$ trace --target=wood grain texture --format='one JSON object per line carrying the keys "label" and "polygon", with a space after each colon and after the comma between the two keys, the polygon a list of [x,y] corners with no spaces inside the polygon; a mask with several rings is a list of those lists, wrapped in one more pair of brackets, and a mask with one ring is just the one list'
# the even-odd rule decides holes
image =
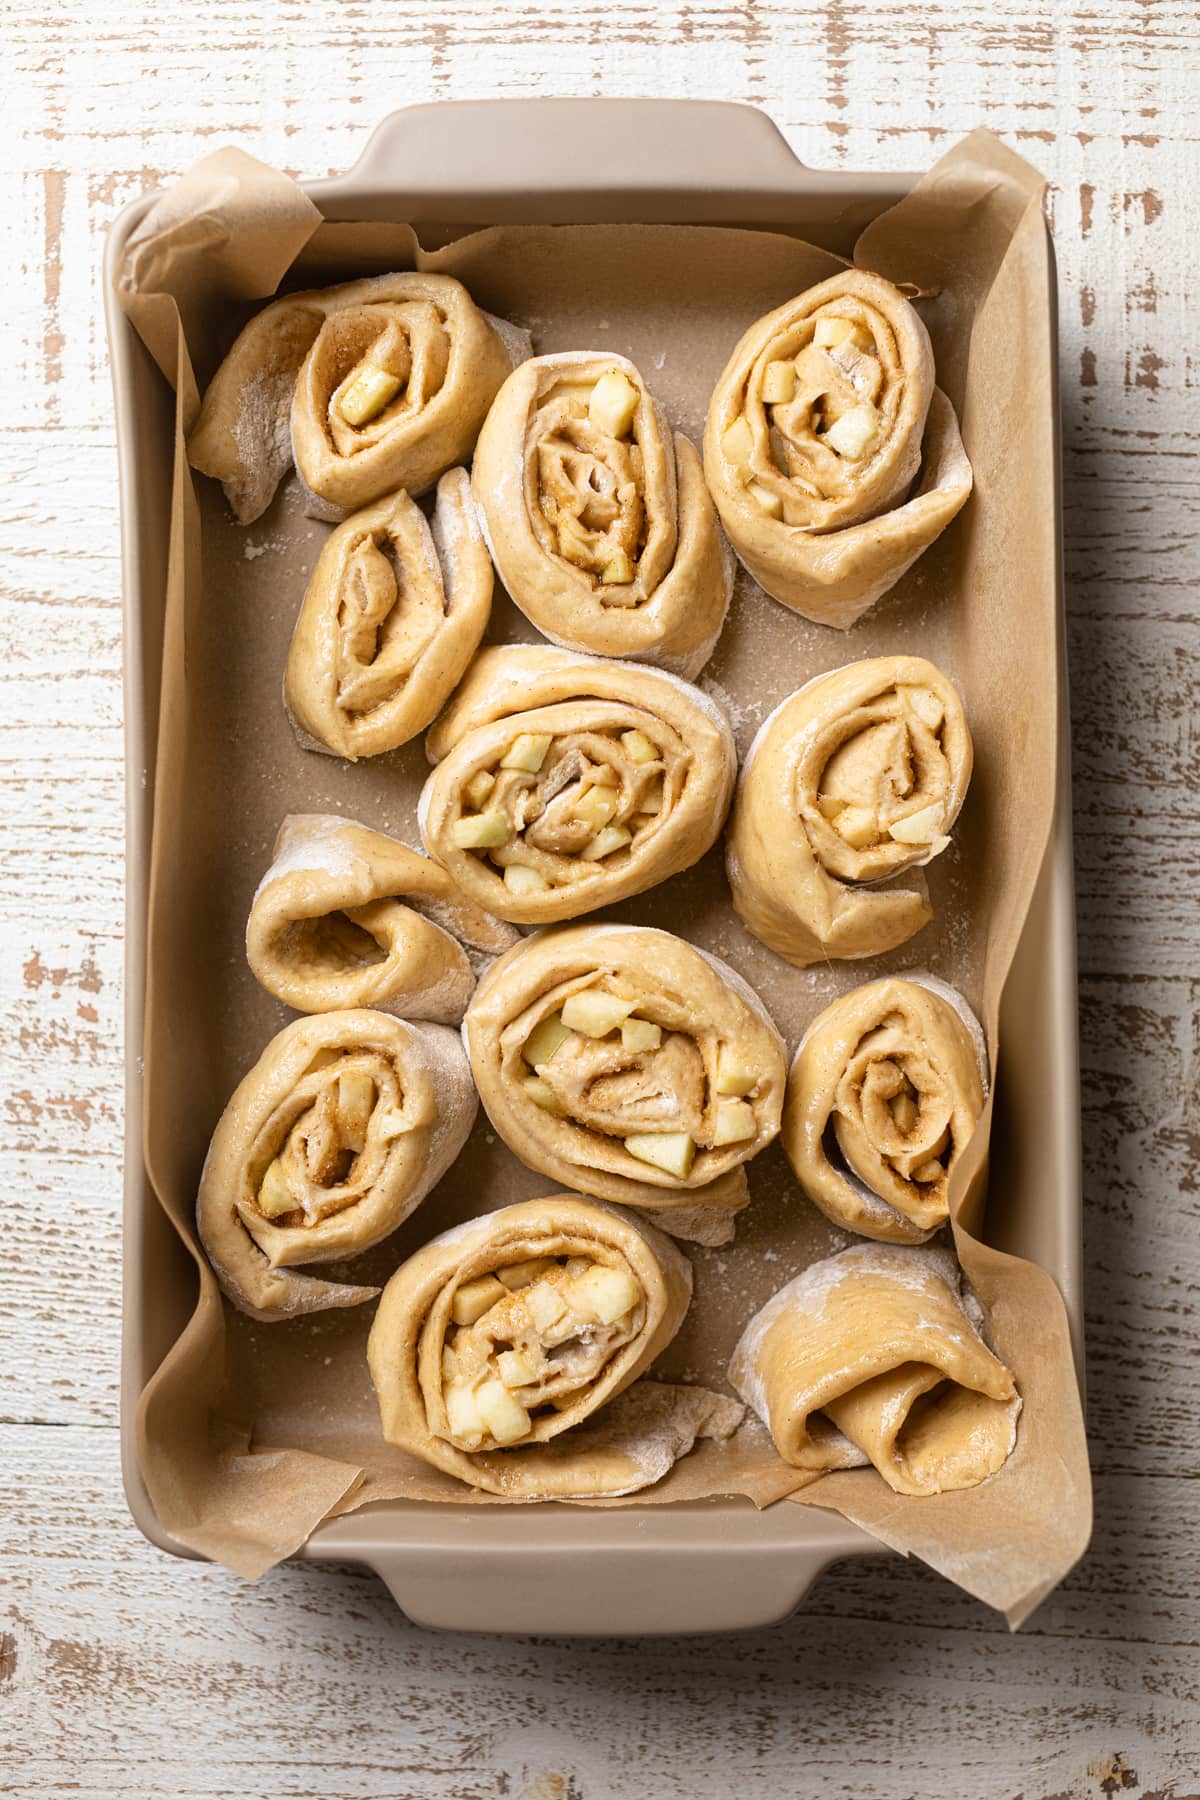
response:
{"label": "wood grain texture", "polygon": [[[1198,1333],[1200,844],[1198,371],[1188,259],[1200,235],[1200,163],[1195,130],[1200,30],[1192,0],[1116,0],[1074,8],[1056,0],[669,4],[656,0],[534,6],[442,0],[221,0],[59,9],[8,0],[0,27],[8,84],[0,213],[8,406],[0,418],[0,777],[5,823],[0,879],[0,1092],[4,1107],[0,1326],[0,1792],[34,1796],[394,1796],[409,1800],[710,1800],[743,1795],[1005,1800],[1121,1794],[1167,1800],[1200,1794],[1200,1611],[1194,1515],[1200,1448]],[[1095,1548],[1020,1637],[922,1568],[882,1559],[831,1569],[789,1623],[738,1639],[584,1644],[429,1636],[407,1625],[362,1571],[286,1566],[251,1591],[220,1571],[169,1561],[139,1539],[121,1500],[115,1424],[119,1266],[122,831],[119,576],[114,445],[99,296],[100,233],[123,202],[227,140],[306,176],[345,168],[379,116],[405,101],[552,93],[711,96],[766,106],[806,162],[831,167],[918,169],[978,122],[992,126],[1048,173],[1059,262],[1088,1209],[1090,1430],[1099,1477]]]}

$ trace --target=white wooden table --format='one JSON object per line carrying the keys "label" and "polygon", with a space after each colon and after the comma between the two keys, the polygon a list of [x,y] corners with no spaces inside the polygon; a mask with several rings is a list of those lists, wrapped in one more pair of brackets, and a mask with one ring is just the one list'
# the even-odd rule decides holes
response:
{"label": "white wooden table", "polygon": [[[1192,0],[827,1],[818,7],[625,0],[528,8],[489,0],[304,0],[47,7],[42,0],[7,0],[0,22],[7,94],[1,143],[5,400],[0,417],[0,718],[5,825],[0,900],[4,1179],[0,1197],[0,1792],[33,1796],[394,1796],[409,1800],[715,1800],[831,1796],[973,1800],[1114,1794],[1181,1800],[1200,1791],[1200,1571],[1194,1515],[1200,1447],[1196,1317],[1200,1127],[1195,1026],[1200,942],[1200,743],[1196,722],[1200,553],[1194,245],[1200,240],[1200,27]],[[124,201],[228,140],[308,176],[345,167],[376,120],[395,105],[442,97],[551,94],[709,95],[763,104],[813,165],[918,169],[979,121],[1003,134],[1050,175],[1060,267],[1088,1205],[1090,1416],[1099,1516],[1093,1552],[1020,1636],[925,1570],[889,1559],[833,1568],[785,1626],[739,1639],[600,1643],[434,1637],[408,1626],[370,1575],[289,1565],[248,1589],[221,1571],[165,1559],[131,1527],[119,1485],[116,1418],[121,1047],[122,760],[116,467],[99,294],[100,234]]]}

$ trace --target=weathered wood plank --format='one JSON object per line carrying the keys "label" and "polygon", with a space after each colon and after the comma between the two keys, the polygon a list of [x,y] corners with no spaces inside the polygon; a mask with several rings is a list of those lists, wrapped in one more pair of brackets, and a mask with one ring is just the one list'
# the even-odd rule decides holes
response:
{"label": "weathered wood plank", "polygon": [[[536,1793],[535,1779],[556,1771],[588,1797],[726,1800],[728,1795],[1015,1794],[1018,1771],[1028,1794],[1085,1793],[1089,1765],[1119,1752],[1149,1789],[1186,1778],[1199,1727],[1200,1584],[1195,1564],[1169,1567],[1161,1551],[1188,1530],[1192,1484],[1176,1479],[1102,1478],[1098,1547],[1024,1634],[1009,1636],[981,1606],[901,1561],[835,1567],[785,1626],[729,1639],[640,1642],[513,1640],[422,1633],[404,1623],[375,1579],[353,1570],[295,1567],[271,1573],[250,1593],[224,1572],[162,1561],[124,1519],[109,1431],[0,1429],[5,1565],[21,1552],[32,1517],[46,1550],[8,1599],[9,1677],[0,1688],[0,1743],[55,1745],[54,1757],[27,1766],[24,1792],[162,1795],[418,1795],[424,1800]],[[34,1460],[29,1486],[11,1476]]]}
{"label": "weathered wood plank", "polygon": [[[10,0],[0,32],[12,84],[0,148],[5,361],[13,402],[0,425],[0,945],[0,1086],[4,1108],[0,1305],[0,1544],[0,1786],[31,1795],[537,1796],[920,1795],[925,1799],[1194,1794],[1200,1769],[1194,1485],[1197,1468],[1198,923],[1200,904],[1200,743],[1196,729],[1200,512],[1189,250],[1200,234],[1200,161],[1193,122],[1200,30],[1191,0],[1067,7],[1054,0],[933,0],[918,13],[898,0],[831,0],[823,8],[636,0],[535,9],[413,0],[403,8],[162,0],[152,17],[126,0],[50,13],[34,0]],[[116,1468],[122,824],[115,458],[99,302],[98,234],[126,199],[227,140],[306,175],[344,168],[392,105],[435,98],[603,93],[709,94],[767,106],[804,160],[819,166],[920,168],[979,121],[1001,132],[1050,176],[1062,298],[1062,373],[1088,1193],[1090,1415],[1099,1479],[1097,1546],[1019,1638],[928,1572],[886,1559],[832,1569],[791,1623],[738,1641],[568,1645],[428,1637],[403,1624],[374,1580],[355,1571],[289,1566],[248,1592],[220,1572],[170,1562],[141,1542],[124,1516]]]}

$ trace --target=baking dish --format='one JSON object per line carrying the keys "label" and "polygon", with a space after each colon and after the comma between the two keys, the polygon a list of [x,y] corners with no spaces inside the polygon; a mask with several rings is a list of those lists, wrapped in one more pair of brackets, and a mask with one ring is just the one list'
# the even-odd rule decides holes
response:
{"label": "baking dish", "polygon": [[[410,108],[384,121],[349,174],[305,187],[327,219],[410,219],[430,241],[487,223],[665,222],[782,226],[845,254],[865,225],[910,188],[913,177],[815,174],[799,164],[767,117],[748,107],[693,102],[547,101]],[[422,1623],[454,1628],[599,1634],[728,1629],[763,1624],[792,1610],[820,1569],[839,1556],[879,1551],[878,1542],[833,1512],[781,1505],[759,1514],[742,1503],[709,1502],[686,1507],[522,1510],[391,1504],[372,1507],[318,1529],[302,1553],[308,1557],[366,1563],[381,1575],[407,1614]],[[109,240],[108,301],[118,420],[125,578],[128,814],[126,1232],[123,1435],[126,1488],[137,1523],[161,1547],[184,1554],[159,1528],[137,1470],[131,1431],[137,1395],[190,1312],[194,1282],[186,1257],[145,1183],[142,1161],[141,1069],[146,875],[155,756],[173,416],[169,392],[112,296],[111,276],[149,198],[122,213]],[[989,1240],[1048,1269],[1066,1299],[1079,1360],[1080,1199],[1072,889],[1060,579],[1060,736],[1055,833],[1004,998],[1001,1036],[1020,1031],[1024,1056],[999,1072],[993,1172],[1012,1199],[991,1224]],[[548,186],[546,170],[567,171]]]}

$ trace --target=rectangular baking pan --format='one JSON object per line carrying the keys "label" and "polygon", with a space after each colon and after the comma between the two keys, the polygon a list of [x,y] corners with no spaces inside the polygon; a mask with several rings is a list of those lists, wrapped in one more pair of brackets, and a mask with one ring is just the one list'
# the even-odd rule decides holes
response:
{"label": "rectangular baking pan", "polygon": [[[672,222],[783,228],[846,256],[865,225],[912,188],[914,176],[815,172],[799,163],[769,118],[751,107],[708,101],[548,100],[464,102],[410,107],[385,118],[350,172],[304,186],[327,219],[411,221],[429,242],[492,223]],[[742,1500],[692,1505],[590,1509],[545,1505],[531,1509],[382,1503],[318,1528],[300,1555],[373,1567],[409,1618],[428,1626],[481,1631],[595,1635],[714,1631],[761,1626],[791,1613],[822,1569],[840,1557],[882,1552],[879,1542],[833,1512],[784,1503],[759,1514]],[[127,769],[126,1076],[122,1418],[123,1474],[130,1508],[143,1534],[167,1552],[190,1555],[158,1525],[136,1462],[134,1424],[138,1395],[193,1309],[195,1271],[147,1183],[143,1163],[142,1066],[147,889],[169,522],[173,397],[114,299],[113,281],[129,237],[155,196],[125,207],[112,228],[106,258],[106,299],[117,416],[122,528]],[[1022,1055],[998,1069],[992,1179],[1006,1197],[1003,1212],[988,1218],[988,1241],[1045,1267],[1064,1295],[1081,1373],[1081,1203],[1074,916],[1061,552],[1057,580],[1059,627],[1059,744],[1054,832],[1001,1009],[1001,1041],[1022,1043]],[[1052,282],[1045,298],[1053,322],[1056,300]],[[1056,370],[1049,369],[1045,389],[1057,393]]]}

